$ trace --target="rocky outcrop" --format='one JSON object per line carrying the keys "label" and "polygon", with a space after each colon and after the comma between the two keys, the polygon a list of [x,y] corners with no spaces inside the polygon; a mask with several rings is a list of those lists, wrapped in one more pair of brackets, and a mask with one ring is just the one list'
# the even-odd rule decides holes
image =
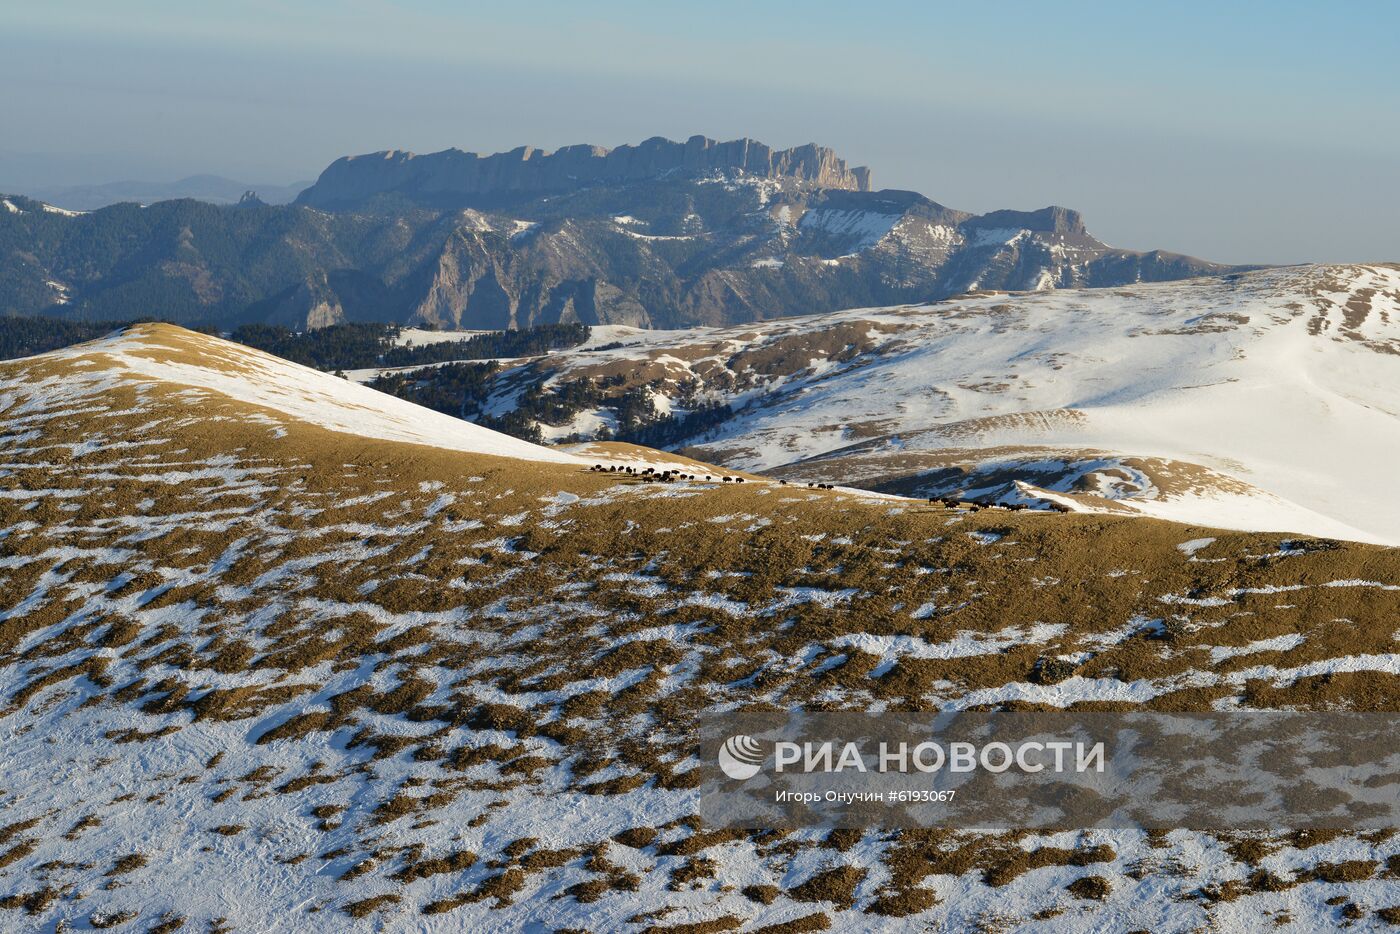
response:
{"label": "rocky outcrop", "polygon": [[1051,206],[1035,211],[998,210],[966,220],[964,226],[971,228],[1004,229],[1021,229],[1038,232],[1083,236],[1088,235],[1079,211],[1057,206]]}
{"label": "rocky outcrop", "polygon": [[675,173],[697,174],[731,172],[764,178],[792,179],[815,188],[869,191],[870,173],[867,167],[850,168],[830,149],[812,144],[779,151],[750,138],[721,142],[695,135],[682,144],[656,136],[641,143],[609,149],[588,145],[567,146],[552,153],[530,147],[519,147],[508,152],[484,156],[455,149],[423,155],[393,150],[367,155],[343,157],[330,165],[313,185],[301,193],[296,203],[331,209],[356,206],[379,194],[396,193],[416,201],[438,205],[462,204],[476,196],[518,195],[568,191],[599,184],[614,184],[662,178]]}

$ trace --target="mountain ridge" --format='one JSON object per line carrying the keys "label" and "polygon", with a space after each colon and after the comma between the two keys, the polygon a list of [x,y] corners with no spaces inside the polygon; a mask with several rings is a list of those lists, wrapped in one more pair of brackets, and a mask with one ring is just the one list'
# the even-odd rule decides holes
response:
{"label": "mountain ridge", "polygon": [[136,180],[123,180],[97,184],[43,187],[27,190],[26,194],[31,198],[73,211],[90,211],[125,202],[148,204],[160,201],[190,198],[216,204],[235,204],[248,192],[255,192],[265,203],[284,204],[291,202],[311,184],[307,182],[286,184],[252,183],[211,174],[196,174],[171,182],[155,182]]}
{"label": "mountain ridge", "polygon": [[1079,212],[1061,206],[971,215],[911,191],[869,189],[870,174],[814,144],[780,151],[749,139],[721,143],[698,136],[680,144],[658,138],[614,149],[577,145],[546,154],[528,147],[484,157],[452,150],[421,157],[396,151],[338,159],[293,205],[275,206],[253,199],[222,207],[191,200],[113,206],[79,216],[15,195],[0,205],[0,314],[129,320],[158,312],[174,321],[228,327],[255,322],[307,329],[348,321],[378,321],[454,329],[502,329],[554,323],[672,328],[739,324],[796,314],[936,300],[973,291],[1103,287],[1247,270],[1168,252],[1119,250],[1090,235]]}
{"label": "mountain ridge", "polygon": [[721,142],[697,134],[681,143],[657,136],[636,144],[609,148],[588,144],[568,145],[550,153],[527,145],[485,156],[453,148],[423,155],[396,149],[340,158],[331,164],[312,185],[300,193],[295,202],[323,208],[361,201],[365,196],[395,190],[431,201],[456,195],[566,191],[601,183],[616,183],[659,178],[676,171],[707,172],[739,171],[758,178],[788,178],[824,188],[870,190],[870,170],[865,167],[850,168],[829,148],[812,143],[778,151],[750,137]]}

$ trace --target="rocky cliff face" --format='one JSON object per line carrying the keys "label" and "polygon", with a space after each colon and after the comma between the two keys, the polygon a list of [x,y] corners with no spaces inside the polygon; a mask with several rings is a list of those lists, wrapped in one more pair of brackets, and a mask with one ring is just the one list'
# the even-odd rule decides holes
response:
{"label": "rocky cliff face", "polygon": [[849,168],[832,150],[812,144],[779,151],[749,138],[723,142],[695,135],[682,144],[656,136],[641,143],[609,149],[588,145],[569,146],[550,153],[529,146],[486,156],[454,149],[423,155],[398,150],[341,158],[328,167],[314,184],[299,196],[298,203],[327,208],[348,207],[384,193],[396,193],[422,203],[445,205],[478,197],[570,191],[593,185],[623,183],[662,178],[672,174],[738,173],[763,179],[789,179],[818,188],[869,191],[870,175],[868,167]]}

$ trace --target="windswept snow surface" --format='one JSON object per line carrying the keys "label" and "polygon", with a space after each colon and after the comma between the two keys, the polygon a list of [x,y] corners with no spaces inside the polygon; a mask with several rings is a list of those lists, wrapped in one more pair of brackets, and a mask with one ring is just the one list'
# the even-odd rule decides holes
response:
{"label": "windswept snow surface", "polygon": [[[1009,451],[1054,462],[1089,451],[1102,455],[1102,469],[1076,487],[1050,486],[1063,494],[1081,494],[1074,508],[1145,514],[1215,527],[1297,532],[1400,545],[1400,497],[1393,495],[1400,434],[1400,267],[1355,265],[1299,267],[1124,288],[985,295],[916,307],[859,310],[718,329],[635,333],[621,348],[560,355],[575,371],[630,360],[666,361],[677,382],[695,377],[738,415],[694,444],[696,455],[737,469],[760,471],[858,455],[870,459],[954,453],[987,466]],[[1122,458],[1153,458],[1204,471],[1169,488],[1141,475],[1122,485],[1112,477],[1133,470]],[[780,371],[736,364],[745,350],[781,344],[789,361],[811,346],[809,365]],[[820,342],[834,329],[870,323],[868,344],[841,356]],[[876,467],[828,478],[851,485],[896,471]]]}
{"label": "windswept snow surface", "polygon": [[78,345],[55,352],[56,359],[100,353],[122,370],[137,377],[212,390],[239,401],[265,407],[330,430],[368,438],[416,443],[445,449],[556,463],[583,463],[579,459],[562,451],[542,447],[433,411],[347,380],[236,344],[203,340],[180,330],[157,325],[138,325],[94,343]]}

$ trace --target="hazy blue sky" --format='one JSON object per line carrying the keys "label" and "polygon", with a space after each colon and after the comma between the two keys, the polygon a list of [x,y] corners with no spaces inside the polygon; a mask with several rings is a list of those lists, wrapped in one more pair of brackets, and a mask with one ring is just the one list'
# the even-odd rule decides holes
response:
{"label": "hazy blue sky", "polygon": [[817,141],[873,168],[876,187],[912,188],[950,206],[976,211],[1061,204],[1082,209],[1091,232],[1119,246],[1167,248],[1227,261],[1400,260],[1400,4],[1389,2],[995,2],[589,2],[479,3],[375,0],[252,2],[5,0],[0,12],[0,190],[123,179],[168,180],[204,171],[267,184],[312,178],[337,155],[390,148],[495,150],[585,142],[611,146],[652,136],[756,137],[778,147]]}

